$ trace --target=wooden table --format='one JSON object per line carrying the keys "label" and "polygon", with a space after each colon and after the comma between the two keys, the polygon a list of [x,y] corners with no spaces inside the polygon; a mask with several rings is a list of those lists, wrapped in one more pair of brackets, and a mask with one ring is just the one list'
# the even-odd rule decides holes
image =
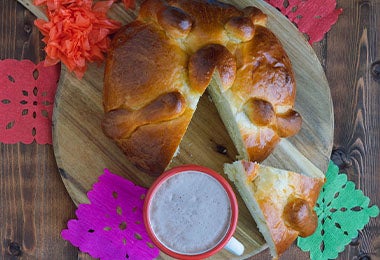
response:
{"label": "wooden table", "polygon": [[[373,204],[380,205],[380,192],[377,187],[380,182],[380,49],[380,0],[337,0],[338,6],[344,10],[337,23],[321,42],[312,45],[325,70],[334,104],[335,124],[334,146],[331,158],[365,194],[370,197]],[[93,259],[87,255],[81,253],[69,243],[63,240],[60,235],[61,230],[65,228],[68,220],[75,217],[75,207],[64,187],[59,174],[51,145],[40,145],[36,143],[26,145],[21,143],[12,145],[0,143],[0,230],[1,250],[0,259]],[[38,31],[33,25],[34,16],[14,0],[0,0],[0,59],[29,59],[35,62],[42,60],[44,56]],[[339,259],[380,259],[380,218],[375,218],[360,232],[358,237],[340,255]],[[283,259],[307,259],[308,255],[294,245],[284,254]],[[270,259],[269,251],[265,250],[251,259]]]}

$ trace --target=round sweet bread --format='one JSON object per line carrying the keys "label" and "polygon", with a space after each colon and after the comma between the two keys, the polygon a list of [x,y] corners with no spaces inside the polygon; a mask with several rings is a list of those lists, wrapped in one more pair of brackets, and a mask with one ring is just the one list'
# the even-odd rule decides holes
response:
{"label": "round sweet bread", "polygon": [[115,36],[108,54],[105,71],[103,101],[105,115],[102,124],[103,132],[117,143],[131,162],[141,169],[152,175],[158,175],[164,171],[175,154],[190,122],[200,97],[207,88],[232,139],[239,153],[240,157],[250,161],[262,161],[270,154],[281,138],[296,134],[301,127],[302,121],[301,116],[293,109],[296,91],[295,81],[290,60],[276,36],[266,27],[266,15],[254,7],[247,7],[241,10],[231,5],[215,1],[191,0],[146,0],[141,6],[137,19],[123,27]]}

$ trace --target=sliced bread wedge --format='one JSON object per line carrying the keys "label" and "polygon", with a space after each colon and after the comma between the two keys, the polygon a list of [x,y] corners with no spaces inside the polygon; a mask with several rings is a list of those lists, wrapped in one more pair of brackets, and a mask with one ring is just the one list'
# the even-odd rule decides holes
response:
{"label": "sliced bread wedge", "polygon": [[317,226],[317,216],[314,210],[314,207],[321,188],[325,180],[324,177],[316,178],[293,172],[262,165],[252,162],[242,160],[229,164],[224,164],[224,171],[228,176],[231,181],[233,181],[264,238],[268,243],[271,254],[274,259],[278,259],[281,254],[286,251],[299,235],[305,237],[313,234]]}

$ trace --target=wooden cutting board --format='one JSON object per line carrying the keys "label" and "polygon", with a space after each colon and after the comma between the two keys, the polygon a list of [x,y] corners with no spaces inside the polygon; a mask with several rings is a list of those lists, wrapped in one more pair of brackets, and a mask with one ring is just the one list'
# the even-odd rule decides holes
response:
{"label": "wooden cutting board", "polygon": [[[56,97],[53,118],[53,139],[55,156],[64,183],[71,197],[76,204],[89,202],[86,195],[105,167],[139,185],[149,187],[154,180],[128,163],[123,154],[114,143],[103,135],[100,125],[103,116],[102,99],[103,66],[90,65],[83,79],[79,80],[63,66]],[[263,1],[255,0],[229,1],[239,7],[255,5],[268,14],[268,25],[281,41],[292,62],[296,77],[297,86],[296,110],[300,112],[303,118],[303,127],[296,136],[281,141],[273,153],[264,163],[265,164],[295,171],[326,171],[332,147],[333,133],[333,108],[328,84],[323,70],[312,48],[305,40],[302,34],[278,11]],[[233,144],[215,108],[206,92],[201,99],[187,132],[182,141],[179,154],[173,161],[170,166],[193,163],[209,167],[223,174],[223,164],[233,162],[237,154]],[[245,254],[240,258],[246,258],[259,252],[267,247],[243,201],[237,193],[239,202],[239,220],[235,237],[245,245]],[[109,16],[124,23],[131,21],[135,18],[137,12],[125,11],[123,7],[115,4],[109,12]],[[40,9],[33,6],[30,0],[18,0],[26,7],[40,17],[44,16]],[[223,250],[214,257],[220,259],[231,259],[232,255]],[[162,254],[161,258],[169,258]]]}

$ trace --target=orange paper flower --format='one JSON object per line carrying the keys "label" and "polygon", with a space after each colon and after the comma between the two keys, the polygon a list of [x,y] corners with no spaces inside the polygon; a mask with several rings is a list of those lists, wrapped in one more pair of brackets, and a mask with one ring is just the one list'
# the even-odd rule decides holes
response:
{"label": "orange paper flower", "polygon": [[47,8],[48,21],[41,19],[35,20],[35,24],[44,36],[43,40],[46,44],[45,50],[47,54],[45,65],[53,65],[61,61],[66,65],[69,70],[75,72],[78,78],[82,78],[87,68],[87,62],[100,62],[104,60],[104,54],[109,47],[110,43],[109,35],[117,31],[120,27],[121,23],[107,18],[106,14],[114,0],[104,1],[100,1],[93,5],[92,0],[35,0],[35,4],[46,4]]}
{"label": "orange paper flower", "polygon": [[34,0],[34,5],[38,5],[36,6],[42,5],[46,5],[48,9],[49,10],[53,10],[58,9],[61,5],[65,5],[75,3],[82,2],[84,1],[70,0]]}

